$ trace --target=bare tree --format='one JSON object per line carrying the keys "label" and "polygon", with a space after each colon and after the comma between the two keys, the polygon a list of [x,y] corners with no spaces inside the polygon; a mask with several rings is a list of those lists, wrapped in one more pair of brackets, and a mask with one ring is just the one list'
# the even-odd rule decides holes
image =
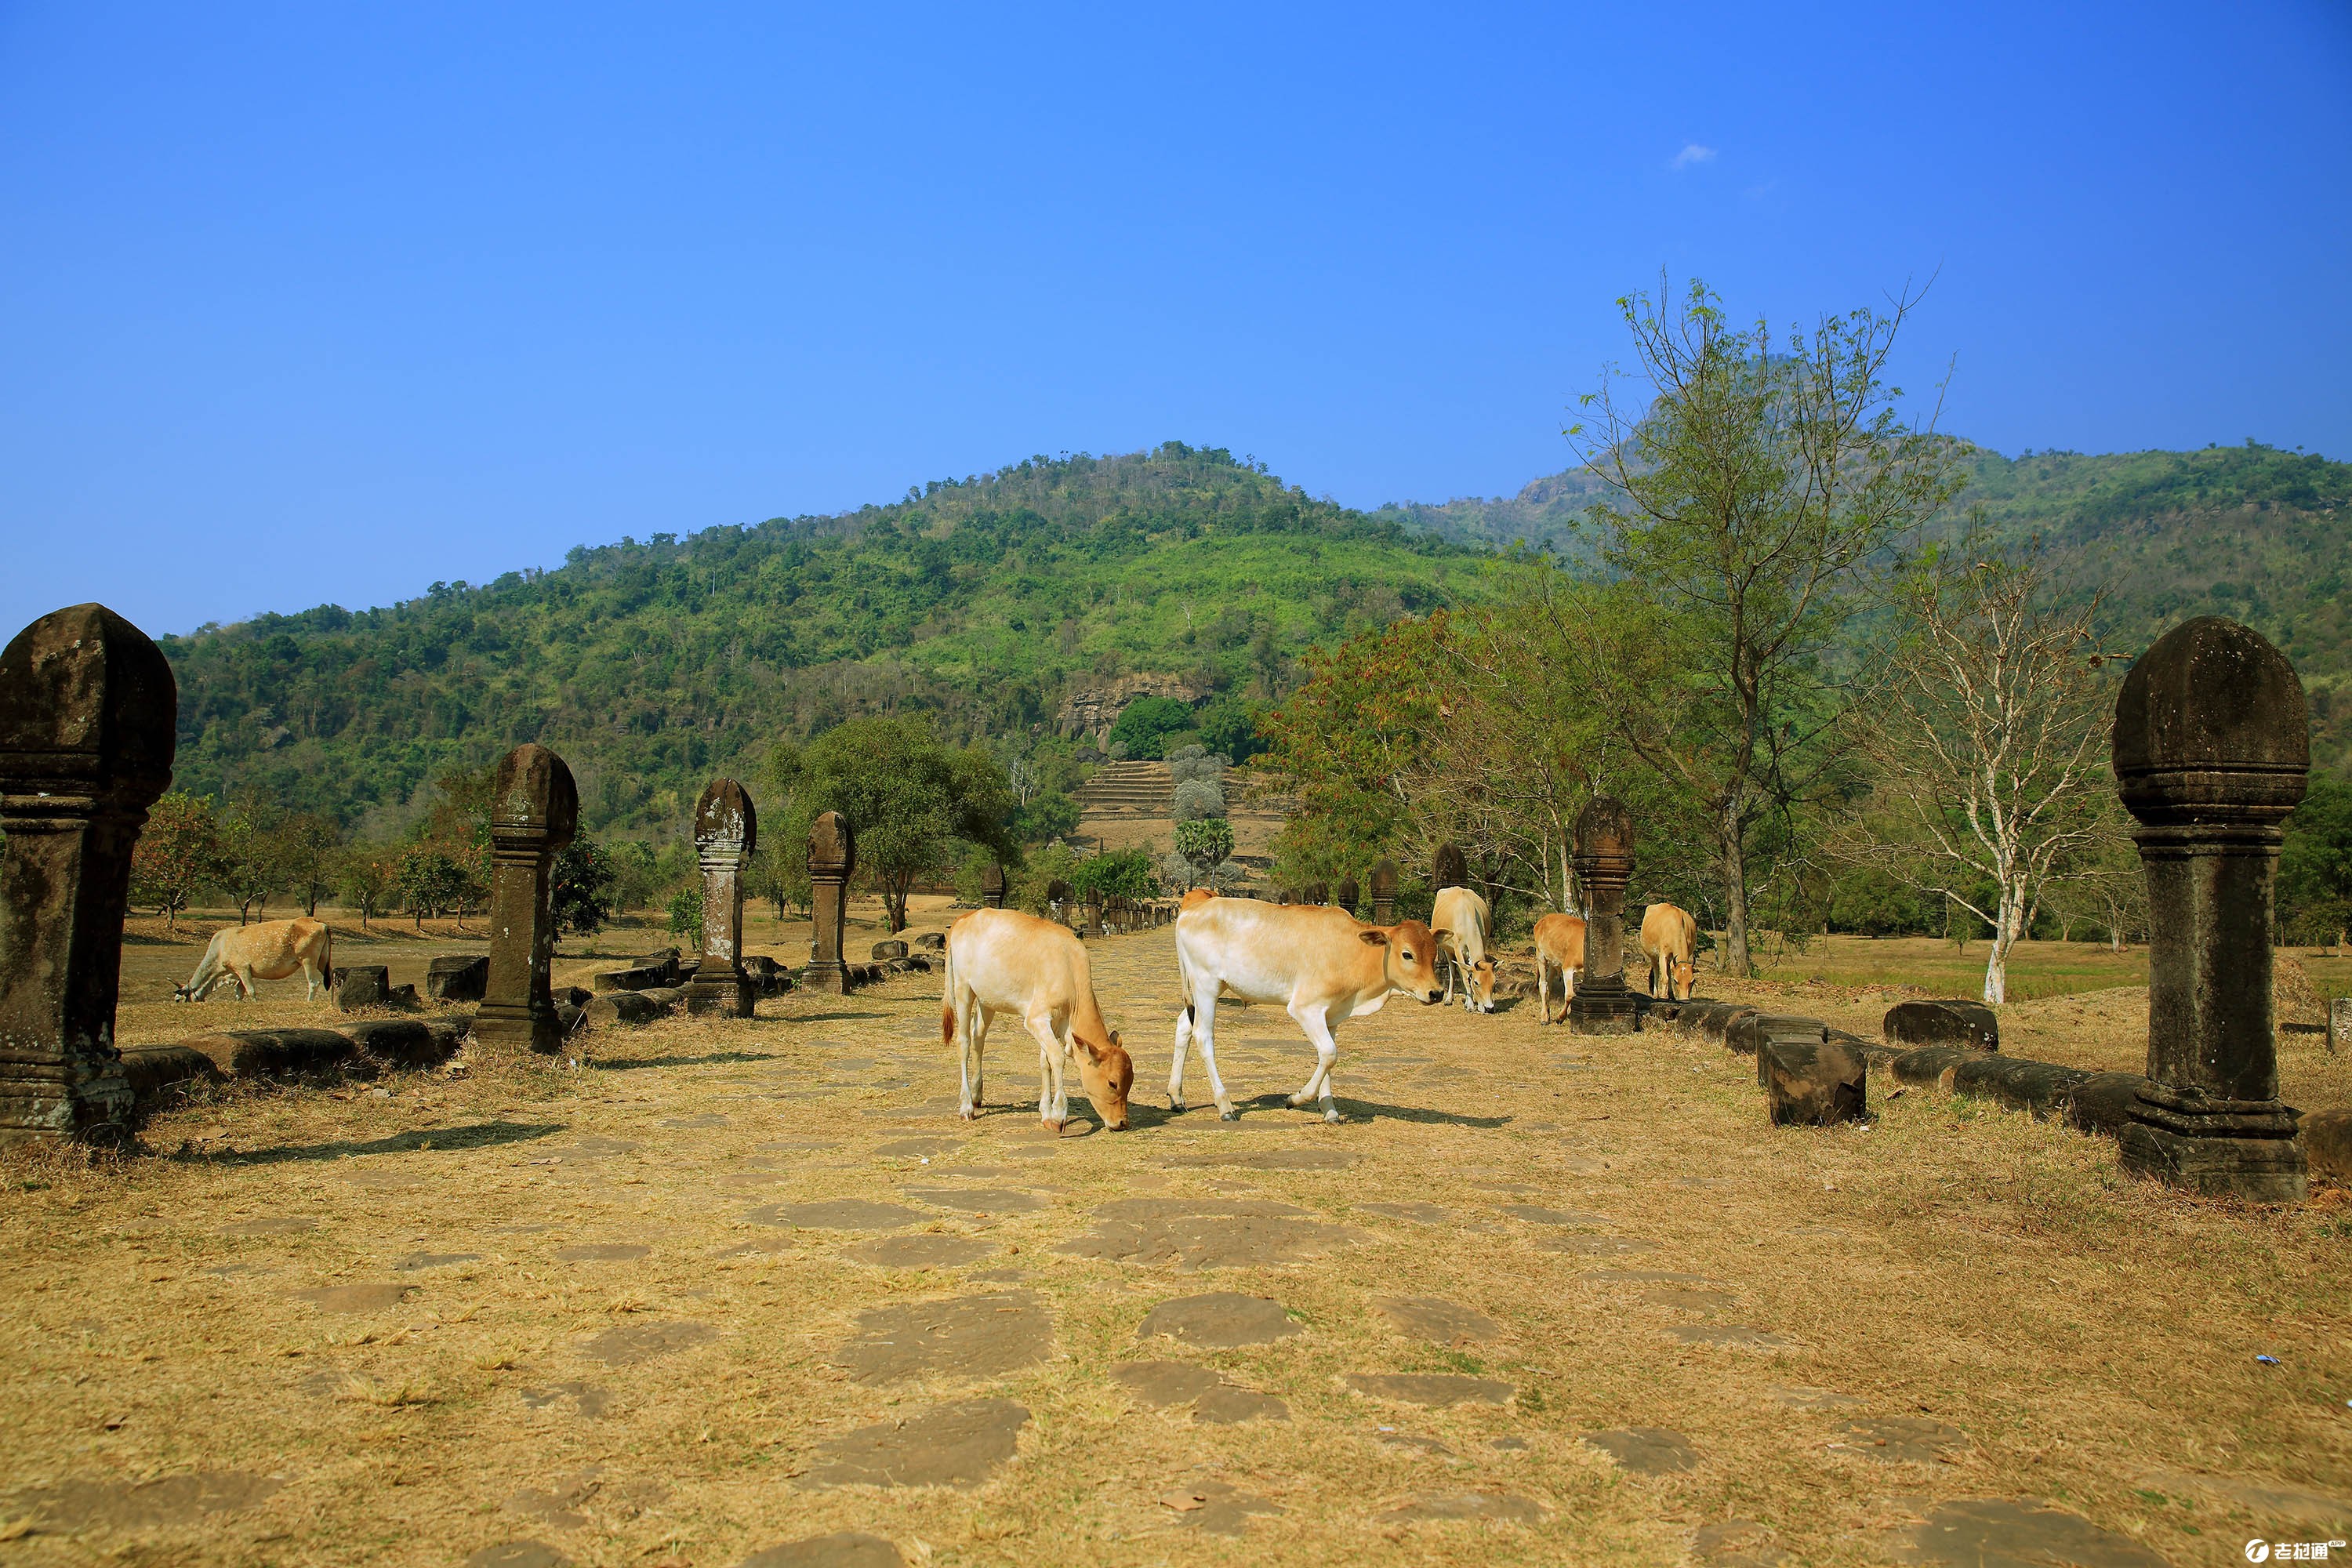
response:
{"label": "bare tree", "polygon": [[1864,742],[1880,769],[1882,798],[1889,805],[1867,853],[1903,879],[1975,914],[1991,931],[1982,999],[1997,1006],[2007,1000],[2006,966],[2013,945],[2029,931],[2049,885],[2076,859],[2088,860],[2115,831],[2102,805],[2112,699],[2102,673],[2095,625],[2099,601],[2055,605],[2048,595],[2046,557],[2039,540],[2006,555],[1974,520],[1958,543],[1906,580],[1895,600],[1907,629],[1888,670]]}

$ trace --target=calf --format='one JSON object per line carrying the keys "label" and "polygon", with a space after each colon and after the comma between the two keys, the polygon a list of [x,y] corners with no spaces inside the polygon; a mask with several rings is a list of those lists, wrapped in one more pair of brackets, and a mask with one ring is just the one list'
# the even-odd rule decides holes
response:
{"label": "calf", "polygon": [[[1651,904],[1645,911],[1639,933],[1639,943],[1649,967],[1649,990],[1654,998],[1687,1002],[1693,989],[1697,928],[1695,919],[1681,908],[1664,902]],[[1673,994],[1678,984],[1681,994]]]}
{"label": "calf", "polygon": [[1434,899],[1432,921],[1434,936],[1449,960],[1444,1000],[1451,1002],[1455,974],[1461,975],[1464,1005],[1466,1010],[1488,1014],[1494,1011],[1493,997],[1496,966],[1486,949],[1492,928],[1489,903],[1476,891],[1462,887],[1441,888]]}
{"label": "calf", "polygon": [[947,935],[942,1023],[944,1044],[962,1041],[961,1116],[971,1121],[982,1108],[984,1041],[990,1023],[999,1012],[1017,1015],[1040,1047],[1040,1119],[1057,1131],[1068,1118],[1064,1064],[1075,1058],[1084,1090],[1111,1131],[1126,1129],[1133,1068],[1118,1036],[1106,1025],[1095,995],[1085,946],[1066,927],[1013,910],[983,908],[958,919]]}
{"label": "calf", "polygon": [[308,917],[228,928],[215,933],[188,984],[174,988],[175,1001],[201,1001],[223,980],[234,980],[241,1001],[253,994],[255,979],[281,980],[300,970],[307,979],[306,1002],[331,974],[331,932],[326,923]]}
{"label": "calf", "polygon": [[[1586,920],[1570,914],[1549,913],[1538,919],[1534,928],[1535,959],[1538,988],[1539,1025],[1564,1021],[1574,994],[1576,973],[1584,967],[1587,930]],[[1561,976],[1563,994],[1559,1016],[1555,1018],[1550,1002],[1549,975],[1556,968]]]}
{"label": "calf", "polygon": [[1171,1109],[1184,1110],[1182,1081],[1188,1047],[1197,1041],[1221,1117],[1229,1121],[1239,1118],[1214,1061],[1214,1018],[1221,990],[1247,1002],[1281,1004],[1315,1047],[1318,1060],[1304,1087],[1288,1100],[1296,1107],[1319,1100],[1327,1121],[1341,1121],[1329,1080],[1337,1052],[1331,1027],[1349,1017],[1378,1011],[1392,991],[1434,1005],[1443,1000],[1435,972],[1436,942],[1427,925],[1409,920],[1389,927],[1367,926],[1336,907],[1279,906],[1195,889],[1184,897],[1176,927],[1180,983],[1186,1005],[1177,1020],[1169,1095]]}

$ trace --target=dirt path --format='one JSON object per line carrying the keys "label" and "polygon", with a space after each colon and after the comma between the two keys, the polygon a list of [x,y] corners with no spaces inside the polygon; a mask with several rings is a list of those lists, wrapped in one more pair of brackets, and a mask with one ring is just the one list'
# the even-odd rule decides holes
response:
{"label": "dirt path", "polygon": [[483,1060],[467,1079],[261,1095],[173,1114],[150,1132],[160,1156],[111,1173],[23,1167],[5,1199],[0,1319],[0,1564],[67,1563],[732,1564],[782,1543],[847,1531],[873,1535],[777,1563],[1887,1563],[1929,1541],[1957,1562],[2238,1563],[2245,1539],[2344,1536],[2352,1472],[2352,1333],[2344,1280],[2352,1209],[2322,1202],[2284,1215],[2188,1204],[2116,1177],[2112,1146],[1967,1103],[1906,1094],[1867,1131],[1769,1129],[1746,1061],[1669,1035],[1589,1040],[1537,1026],[1531,1005],[1486,1017],[1401,1005],[1341,1031],[1340,1127],[1279,1105],[1309,1060],[1289,1020],[1265,1007],[1227,1014],[1221,1062],[1244,1118],[1155,1110],[1168,1067],[1172,939],[1163,931],[1096,944],[1097,984],[1139,1067],[1137,1126],[1050,1141],[1034,1124],[1034,1063],[1000,1029],[985,1118],[958,1124],[933,978],[915,975],[849,999],[792,996],[742,1024],[677,1020],[597,1041],[588,1070]]}

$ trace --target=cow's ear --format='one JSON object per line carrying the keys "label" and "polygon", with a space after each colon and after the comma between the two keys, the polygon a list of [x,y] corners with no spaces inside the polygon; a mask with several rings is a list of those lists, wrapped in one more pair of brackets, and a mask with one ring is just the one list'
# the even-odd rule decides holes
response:
{"label": "cow's ear", "polygon": [[1360,932],[1360,940],[1370,946],[1383,947],[1388,944],[1388,935],[1383,930],[1370,929]]}
{"label": "cow's ear", "polygon": [[1448,940],[1453,934],[1449,928],[1441,928],[1431,932],[1433,941],[1442,942]]}
{"label": "cow's ear", "polygon": [[1099,1064],[1103,1057],[1103,1052],[1092,1043],[1082,1037],[1073,1034],[1072,1038],[1073,1044],[1086,1058],[1089,1062]]}
{"label": "cow's ear", "polygon": [[1123,1049],[1123,1041],[1118,1031],[1113,1030],[1110,1035],[1110,1045],[1114,1047]]}

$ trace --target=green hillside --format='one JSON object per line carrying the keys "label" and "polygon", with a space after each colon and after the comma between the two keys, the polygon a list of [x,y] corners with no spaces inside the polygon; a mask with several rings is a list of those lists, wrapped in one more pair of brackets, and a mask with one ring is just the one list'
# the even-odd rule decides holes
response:
{"label": "green hillside", "polygon": [[1470,592],[1502,568],[1489,555],[1309,497],[1225,453],[1170,444],[1145,455],[1028,460],[993,474],[928,485],[890,505],[573,551],[560,569],[511,574],[488,585],[436,584],[426,596],[374,611],[324,607],[162,639],[181,681],[180,786],[223,797],[256,793],[286,808],[322,809],[348,821],[399,807],[450,765],[478,765],[525,739],[554,745],[575,768],[590,827],[675,826],[713,771],[751,769],[769,741],[867,712],[930,711],[950,737],[1051,732],[1065,695],[1139,670],[1186,676],[1202,689],[1278,693],[1299,649]]}
{"label": "green hillside", "polygon": [[[2197,615],[2220,614],[2243,620],[2277,642],[2297,664],[2311,699],[2315,756],[2339,772],[2352,766],[2352,613],[2344,595],[2352,563],[2352,464],[2248,443],[2242,447],[2101,455],[2047,452],[2011,458],[1978,447],[1962,448],[1969,483],[1950,516],[1978,505],[2004,533],[2046,537],[2075,590],[2105,589],[2110,631],[2118,648],[2137,648],[2170,626]],[[1535,481],[1513,498],[1389,506],[1370,515],[1468,546],[1504,550],[1521,541],[1573,561],[1583,553],[1573,523],[1601,491],[1591,477],[1571,471]]]}

